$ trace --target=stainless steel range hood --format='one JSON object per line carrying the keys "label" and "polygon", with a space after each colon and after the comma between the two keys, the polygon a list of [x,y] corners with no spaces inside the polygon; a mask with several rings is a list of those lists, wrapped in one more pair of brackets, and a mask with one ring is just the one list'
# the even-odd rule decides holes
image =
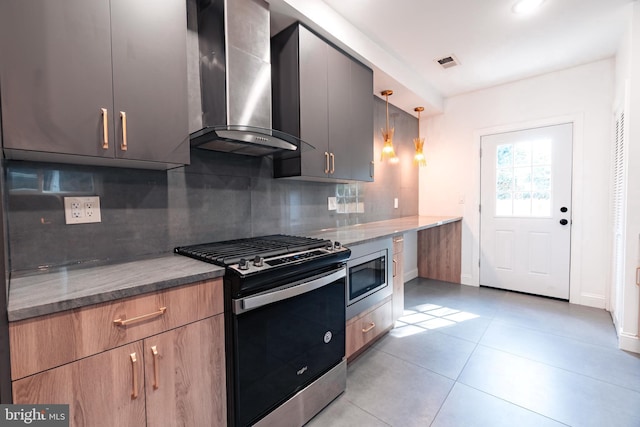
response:
{"label": "stainless steel range hood", "polygon": [[262,156],[284,151],[293,151],[314,148],[292,135],[271,129],[271,118],[270,15],[268,5],[264,0],[197,0],[197,14],[201,105],[202,111],[202,129],[191,134],[191,145],[198,148],[256,156]]}

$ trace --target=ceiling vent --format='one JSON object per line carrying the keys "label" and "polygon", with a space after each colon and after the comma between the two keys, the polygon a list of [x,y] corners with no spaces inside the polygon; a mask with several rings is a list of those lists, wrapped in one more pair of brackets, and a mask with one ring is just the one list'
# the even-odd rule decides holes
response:
{"label": "ceiling vent", "polygon": [[438,59],[434,60],[443,68],[446,69],[459,65],[459,61],[457,59],[454,55],[452,55]]}

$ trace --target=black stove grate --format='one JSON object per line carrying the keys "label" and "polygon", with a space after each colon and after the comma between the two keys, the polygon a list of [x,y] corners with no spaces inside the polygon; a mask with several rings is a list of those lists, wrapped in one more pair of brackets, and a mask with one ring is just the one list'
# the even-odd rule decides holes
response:
{"label": "black stove grate", "polygon": [[264,258],[324,247],[330,242],[329,240],[278,234],[267,236],[208,243],[174,248],[176,253],[221,266],[226,266],[238,263],[241,258],[250,259],[259,256]]}

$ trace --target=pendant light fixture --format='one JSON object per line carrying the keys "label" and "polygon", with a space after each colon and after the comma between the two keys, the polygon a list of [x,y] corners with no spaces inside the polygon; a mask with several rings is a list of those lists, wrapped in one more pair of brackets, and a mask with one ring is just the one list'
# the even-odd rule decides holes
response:
{"label": "pendant light fixture", "polygon": [[385,90],[381,92],[381,95],[385,96],[386,102],[386,129],[381,130],[384,143],[381,154],[381,161],[387,160],[391,163],[398,163],[399,160],[395,153],[393,142],[394,128],[389,128],[389,108],[388,97],[393,94],[393,90]]}
{"label": "pendant light fixture", "polygon": [[426,160],[424,154],[423,155],[424,138],[420,138],[420,112],[424,111],[424,107],[417,107],[413,110],[418,113],[418,137],[413,139],[415,147],[414,164],[415,164],[421,167],[426,165]]}

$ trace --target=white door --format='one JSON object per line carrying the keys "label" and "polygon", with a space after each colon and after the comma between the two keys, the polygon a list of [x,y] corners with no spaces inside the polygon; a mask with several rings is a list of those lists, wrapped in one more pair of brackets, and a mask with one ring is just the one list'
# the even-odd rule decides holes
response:
{"label": "white door", "polygon": [[484,136],[481,139],[480,285],[565,299],[569,299],[572,155],[572,123],[564,124]]}

